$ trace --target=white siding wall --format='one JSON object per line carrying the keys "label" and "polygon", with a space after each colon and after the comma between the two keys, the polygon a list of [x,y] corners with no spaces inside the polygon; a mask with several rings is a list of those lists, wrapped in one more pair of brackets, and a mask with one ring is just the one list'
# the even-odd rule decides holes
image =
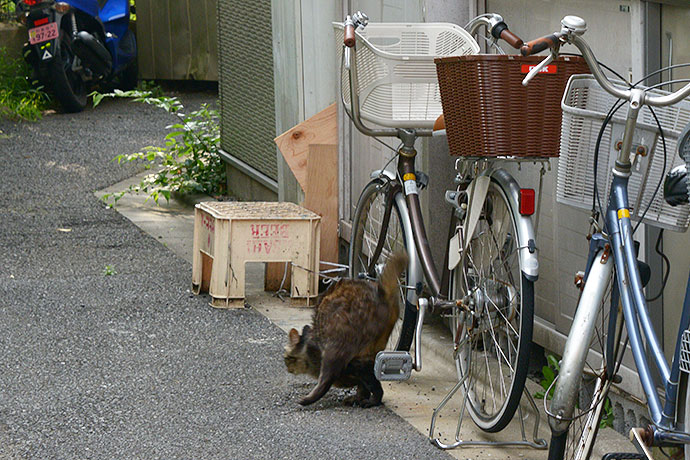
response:
{"label": "white siding wall", "polygon": [[[665,232],[663,248],[671,263],[671,271],[664,297],[664,313],[665,331],[669,331],[664,337],[667,355],[672,352],[675,343],[678,320],[681,314],[690,263],[690,232],[683,233]],[[690,62],[690,42],[688,38],[688,24],[690,24],[690,7],[662,5],[661,33],[662,47],[662,67],[669,64],[669,34],[672,42],[672,63],[674,64]],[[690,78],[690,68],[682,68],[673,70],[673,79]],[[664,74],[661,80],[669,80],[669,74]],[[669,152],[669,155],[676,155],[678,152]],[[678,89],[679,85],[673,88]]]}

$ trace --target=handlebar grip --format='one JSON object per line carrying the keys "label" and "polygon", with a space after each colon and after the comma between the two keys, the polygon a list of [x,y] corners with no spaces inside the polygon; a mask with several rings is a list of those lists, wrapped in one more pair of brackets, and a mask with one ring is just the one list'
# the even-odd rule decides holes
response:
{"label": "handlebar grip", "polygon": [[491,33],[494,38],[498,39],[500,38],[507,42],[509,45],[516,49],[520,49],[523,44],[523,40],[509,30],[507,25],[503,22],[500,22],[492,27]]}
{"label": "handlebar grip", "polygon": [[523,40],[519,37],[506,28],[501,32],[500,37],[507,43],[511,46],[516,49],[520,49],[523,45]]}
{"label": "handlebar grip", "polygon": [[353,47],[355,44],[355,32],[354,25],[352,24],[346,24],[344,30],[344,45],[348,47]]}
{"label": "handlebar grip", "polygon": [[559,43],[559,39],[557,35],[553,34],[536,39],[522,45],[520,51],[523,56],[529,56],[540,52],[550,48],[556,47]]}

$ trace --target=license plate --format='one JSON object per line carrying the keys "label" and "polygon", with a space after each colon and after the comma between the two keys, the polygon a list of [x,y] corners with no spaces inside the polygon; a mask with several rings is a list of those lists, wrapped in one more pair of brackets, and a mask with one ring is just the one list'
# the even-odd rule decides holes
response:
{"label": "license plate", "polygon": [[44,42],[55,39],[59,36],[59,29],[57,23],[50,23],[39,27],[33,28],[29,30],[29,41],[32,45]]}

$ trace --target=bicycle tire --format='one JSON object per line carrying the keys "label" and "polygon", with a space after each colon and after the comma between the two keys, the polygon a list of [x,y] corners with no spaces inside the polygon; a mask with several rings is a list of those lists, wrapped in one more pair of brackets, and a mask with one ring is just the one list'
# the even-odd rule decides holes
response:
{"label": "bicycle tire", "polygon": [[[399,183],[383,178],[378,178],[369,182],[360,195],[353,220],[349,258],[350,274],[351,278],[365,277],[376,280],[380,274],[387,259],[396,251],[406,251],[406,244],[411,235],[405,235],[401,214],[395,196],[401,193]],[[405,300],[407,290],[403,287],[408,285],[408,269],[401,276],[399,318],[387,343],[386,350],[409,351],[412,345],[417,316],[416,306]],[[376,254],[383,224],[386,225],[382,249]],[[386,220],[386,204],[392,206]]]}
{"label": "bicycle tire", "polygon": [[[568,424],[566,430],[554,431],[553,425],[548,459],[571,459],[582,460],[590,458],[604,417],[610,382],[606,370],[605,358],[598,362],[592,363],[585,361],[581,367],[571,372],[572,377],[578,381],[576,400],[571,412],[557,414],[566,419],[572,419]],[[587,343],[600,357],[612,352],[615,358],[612,362],[615,368],[619,359],[620,345],[623,323],[622,312],[617,315],[614,329],[611,329],[614,319],[609,317],[614,276],[606,283],[591,338],[583,341],[583,337],[570,334],[565,345],[572,340],[576,343]],[[613,334],[612,344],[617,344],[610,352],[605,351],[611,331]],[[558,399],[559,386],[555,384],[554,399]],[[563,366],[568,358],[564,356]],[[557,409],[551,409],[552,413]]]}
{"label": "bicycle tire", "polygon": [[[467,373],[468,377],[462,389],[468,400],[467,408],[475,424],[486,432],[497,432],[506,427],[513,417],[520,401],[526,380],[533,329],[534,301],[534,283],[524,275],[518,251],[520,238],[519,213],[511,204],[506,190],[496,181],[491,180],[478,224],[468,243],[461,265],[453,271],[450,296],[454,299],[463,299],[470,305],[471,315],[461,307],[455,308],[450,320],[454,343],[461,345],[453,352],[459,380]],[[495,386],[501,391],[496,395]]]}
{"label": "bicycle tire", "polygon": [[608,392],[607,382],[600,376],[594,376],[592,382],[584,382],[579,391],[578,400],[578,406],[588,407],[590,411],[570,423],[568,430],[562,433],[552,433],[551,441],[549,445],[549,460],[558,459],[586,459],[590,458],[599,429]]}

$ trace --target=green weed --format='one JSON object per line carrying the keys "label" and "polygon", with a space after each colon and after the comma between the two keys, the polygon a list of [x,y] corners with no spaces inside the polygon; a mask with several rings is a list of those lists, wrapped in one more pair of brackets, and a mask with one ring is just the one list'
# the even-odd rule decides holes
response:
{"label": "green weed", "polygon": [[[547,366],[542,367],[542,377],[540,384],[544,391],[539,391],[534,394],[534,398],[551,400],[553,396],[554,386],[554,382],[560,369],[559,360],[553,355],[547,355]],[[608,396],[605,401],[600,422],[600,428],[613,427],[614,414],[612,404]],[[578,407],[579,403],[576,403],[576,407]],[[548,390],[549,394],[545,394]]]}
{"label": "green weed", "polygon": [[[550,354],[546,356],[547,361],[547,365],[542,367],[542,377],[540,384],[544,390],[534,394],[534,398],[541,399],[547,398],[547,400],[551,400],[553,393],[553,383],[560,369],[559,362],[555,356]],[[548,395],[545,393],[549,391]]]}
{"label": "green weed", "polygon": [[225,192],[226,182],[225,164],[219,156],[220,134],[217,111],[205,104],[198,110],[187,114],[183,113],[184,107],[178,98],[166,96],[154,96],[152,91],[133,90],[125,92],[116,89],[113,93],[104,94],[92,93],[94,108],[105,98],[133,98],[134,101],[156,106],[176,116],[179,122],[167,127],[170,132],[164,137],[165,147],[148,146],[138,153],[118,155],[114,160],[121,163],[144,162],[145,168],[156,171],[146,177],[138,184],[131,186],[124,192],[104,195],[102,199],[107,202],[111,199],[116,202],[126,193],[145,193],[158,204],[161,197],[169,201],[172,193],[188,194],[201,193],[209,195],[221,195]]}
{"label": "green weed", "polygon": [[16,120],[36,121],[42,117],[43,111],[49,108],[51,100],[49,96],[37,82],[30,80],[31,68],[21,59],[12,58],[6,47],[0,47],[0,117]]}
{"label": "green weed", "polygon": [[102,273],[104,277],[105,276],[112,276],[117,274],[117,273],[115,269],[112,265],[106,265]]}

